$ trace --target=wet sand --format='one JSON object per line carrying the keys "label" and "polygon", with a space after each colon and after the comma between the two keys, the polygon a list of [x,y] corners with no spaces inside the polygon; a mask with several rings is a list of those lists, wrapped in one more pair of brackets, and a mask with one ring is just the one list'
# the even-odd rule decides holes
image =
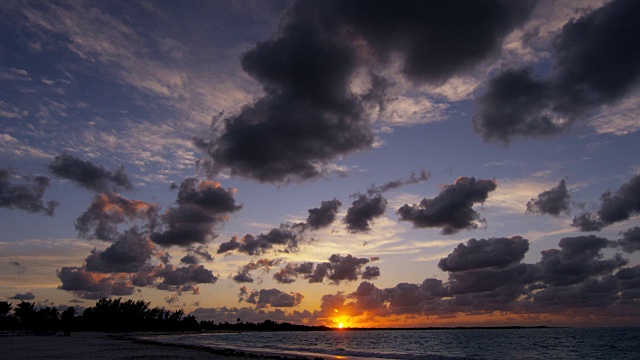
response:
{"label": "wet sand", "polygon": [[294,357],[283,357],[273,354],[256,354],[228,349],[215,349],[184,345],[176,345],[164,344],[152,341],[137,339],[135,334],[113,334],[90,332],[73,333],[71,337],[51,336],[15,336],[9,335],[0,337],[0,358],[7,360],[48,359],[77,359],[96,360],[129,359],[218,359],[225,360],[243,358],[268,359],[290,359]]}

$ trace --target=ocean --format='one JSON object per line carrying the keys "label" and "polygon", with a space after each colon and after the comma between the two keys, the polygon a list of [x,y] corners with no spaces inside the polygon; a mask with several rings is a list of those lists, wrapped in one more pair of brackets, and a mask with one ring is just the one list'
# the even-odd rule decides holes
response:
{"label": "ocean", "polygon": [[145,338],[166,343],[191,345],[215,348],[227,348],[249,352],[258,352],[287,355],[302,355],[311,357],[369,359],[545,359],[640,359],[640,328],[527,328],[523,329],[457,329],[435,330],[348,330],[301,332],[254,332],[232,333],[207,333],[197,334],[149,336]]}

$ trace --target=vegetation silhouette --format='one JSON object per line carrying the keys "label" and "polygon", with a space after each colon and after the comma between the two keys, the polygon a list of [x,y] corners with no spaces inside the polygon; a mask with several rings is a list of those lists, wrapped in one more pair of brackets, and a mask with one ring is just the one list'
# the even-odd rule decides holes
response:
{"label": "vegetation silhouette", "polygon": [[[68,307],[61,312],[55,307],[37,307],[35,303],[22,301],[14,307],[11,303],[0,301],[0,331],[20,332],[26,334],[54,334],[61,331],[63,335],[70,335],[71,331],[130,332],[144,331],[159,332],[214,331],[323,331],[332,329],[325,326],[310,326],[285,323],[279,323],[269,320],[259,323],[242,322],[238,317],[236,323],[207,321],[199,321],[192,315],[185,316],[183,309],[170,311],[162,307],[150,307],[150,302],[129,300],[101,298],[94,306],[86,308],[80,316],[74,307]],[[13,314],[8,314],[13,310]]]}

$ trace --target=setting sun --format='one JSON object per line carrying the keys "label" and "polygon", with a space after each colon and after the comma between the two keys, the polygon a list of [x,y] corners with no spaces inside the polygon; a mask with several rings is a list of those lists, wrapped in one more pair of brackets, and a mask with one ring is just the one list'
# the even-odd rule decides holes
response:
{"label": "setting sun", "polygon": [[338,328],[343,328],[343,324],[341,323],[339,323]]}

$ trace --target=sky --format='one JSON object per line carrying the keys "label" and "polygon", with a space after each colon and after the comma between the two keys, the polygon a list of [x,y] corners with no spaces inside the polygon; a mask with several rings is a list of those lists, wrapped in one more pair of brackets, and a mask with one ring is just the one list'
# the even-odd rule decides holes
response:
{"label": "sky", "polygon": [[283,321],[307,324],[390,327],[500,325],[626,326],[640,324],[640,51],[640,2],[634,1],[306,1],[37,1],[3,0],[0,5],[0,298],[15,304],[24,299],[45,306],[91,307],[101,297],[121,297],[186,311],[203,321]]}

